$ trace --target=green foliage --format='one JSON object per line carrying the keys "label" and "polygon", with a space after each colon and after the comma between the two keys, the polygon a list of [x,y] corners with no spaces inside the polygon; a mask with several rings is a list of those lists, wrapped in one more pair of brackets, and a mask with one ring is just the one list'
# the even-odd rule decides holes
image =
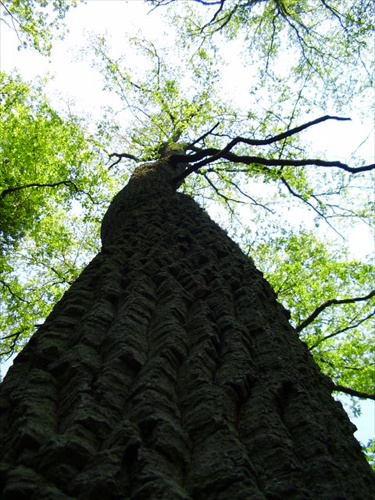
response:
{"label": "green foliage", "polygon": [[2,262],[1,284],[2,308],[2,325],[3,337],[1,349],[3,355],[7,355],[14,351],[18,351],[28,339],[38,325],[42,323],[68,286],[78,277],[80,270],[88,263],[89,257],[98,251],[98,224],[95,219],[91,224],[82,224],[82,219],[73,213],[67,213],[55,207],[54,212],[44,218],[33,233],[22,240],[17,247],[17,252],[9,252],[6,261]]}
{"label": "green foliage", "polygon": [[241,39],[244,61],[258,70],[258,85],[267,86],[273,82],[292,93],[294,101],[302,84],[305,90],[304,97],[313,106],[319,102],[325,107],[331,100],[337,108],[373,85],[373,60],[374,40],[372,35],[375,28],[375,8],[372,0],[328,0],[308,0],[300,1],[288,0],[268,1],[228,0],[221,2],[201,2],[197,0],[185,8],[183,13],[176,2],[165,2],[156,0],[150,2],[155,4],[172,3],[173,22],[178,25],[180,34],[185,33],[184,43],[191,43],[192,39],[204,39],[206,43],[212,43],[214,38],[223,36],[230,40]]}
{"label": "green foliage", "polygon": [[26,48],[31,46],[43,54],[50,54],[52,44],[52,40],[55,30],[59,30],[63,27],[62,22],[69,9],[77,5],[77,0],[4,0],[0,2],[0,19],[16,31],[20,44],[20,48]]}
{"label": "green foliage", "polygon": [[56,204],[60,204],[82,190],[79,183],[81,166],[91,160],[91,154],[86,144],[86,139],[77,119],[72,117],[66,122],[51,108],[42,93],[42,82],[37,83],[32,89],[16,75],[10,76],[0,73],[0,84],[1,105],[0,110],[0,181],[1,191],[0,196],[1,224],[0,228],[2,244],[10,244],[34,228],[36,224],[49,209],[45,204],[47,190],[52,191]]}
{"label": "green foliage", "polygon": [[53,304],[98,247],[98,225],[112,188],[106,169],[97,163],[100,158],[93,147],[94,142],[84,130],[82,121],[72,115],[64,119],[51,107],[43,92],[43,82],[39,81],[32,86],[22,81],[18,74],[8,75],[0,73],[0,82],[0,290],[2,309],[2,330],[4,341],[1,351],[6,353],[11,351],[17,340],[18,347],[33,332],[34,324],[45,318]]}
{"label": "green foliage", "polygon": [[[198,55],[187,64],[185,58],[179,58],[175,51],[164,49],[157,50],[153,43],[141,38],[133,38],[129,40],[129,52],[135,51],[140,66],[147,68],[141,73],[127,64],[127,54],[118,57],[110,55],[113,51],[104,36],[91,37],[89,50],[84,51],[84,55],[94,54],[94,63],[103,76],[105,90],[116,94],[120,100],[122,108],[121,114],[118,110],[107,110],[109,122],[119,124],[118,135],[121,140],[121,148],[135,156],[141,161],[148,161],[158,158],[161,145],[167,142],[187,143],[193,140],[216,119],[229,113],[228,107],[219,101],[215,84],[219,76],[212,57],[202,49]],[[125,132],[119,123],[127,123]],[[205,78],[200,78],[203,73]]]}
{"label": "green foliage", "polygon": [[375,472],[375,439],[370,439],[367,444],[367,445],[363,447],[363,450],[365,454],[367,461],[369,462]]}
{"label": "green foliage", "polygon": [[[314,233],[305,231],[291,233],[284,230],[282,236],[274,238],[271,242],[256,244],[253,250],[256,262],[277,293],[279,299],[291,313],[291,321],[297,327],[317,309],[323,304],[332,299],[343,299],[365,296],[374,289],[375,282],[371,279],[374,269],[372,263],[351,259],[344,247],[331,242],[318,240]],[[299,333],[308,346],[322,370],[326,374],[337,384],[368,394],[372,394],[375,377],[375,349],[372,340],[375,324],[375,298],[358,302],[334,304],[326,308],[309,324]]]}

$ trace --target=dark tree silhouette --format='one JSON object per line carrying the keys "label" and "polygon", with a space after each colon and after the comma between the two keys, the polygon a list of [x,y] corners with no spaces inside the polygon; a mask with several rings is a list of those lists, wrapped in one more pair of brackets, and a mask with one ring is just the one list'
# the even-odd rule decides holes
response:
{"label": "dark tree silhouette", "polygon": [[[78,278],[16,359],[0,388],[0,495],[3,500],[24,499],[293,499],[371,499],[375,497],[375,479],[353,435],[353,427],[341,405],[330,396],[334,385],[320,373],[305,345],[299,340],[275,294],[255,266],[191,198],[175,191],[188,168],[180,151],[165,151],[166,157],[137,168],[127,186],[113,200],[102,224],[102,250]],[[203,153],[196,152],[202,162]]]}

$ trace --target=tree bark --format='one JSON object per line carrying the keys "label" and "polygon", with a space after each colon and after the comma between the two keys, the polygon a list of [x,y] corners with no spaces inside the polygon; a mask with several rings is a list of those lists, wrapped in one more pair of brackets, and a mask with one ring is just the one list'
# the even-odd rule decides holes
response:
{"label": "tree bark", "polygon": [[104,219],[102,229],[103,248],[82,273],[16,359],[0,388],[0,495],[3,500],[39,499],[195,499],[375,499],[375,479],[353,435],[353,427],[341,405],[331,397],[332,383],[321,374],[308,351],[287,320],[286,310],[278,303],[274,292],[253,264],[192,199],[177,192],[173,180],[185,166],[174,165],[167,159],[138,168],[127,186],[114,199]]}

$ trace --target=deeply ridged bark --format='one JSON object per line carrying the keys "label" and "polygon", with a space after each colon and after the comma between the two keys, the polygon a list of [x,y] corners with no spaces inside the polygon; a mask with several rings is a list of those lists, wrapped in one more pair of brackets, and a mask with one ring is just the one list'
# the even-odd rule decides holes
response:
{"label": "deeply ridged bark", "polygon": [[255,266],[208,216],[188,197],[176,192],[170,180],[177,170],[166,160],[139,168],[127,187],[114,199],[103,223],[103,248],[56,306],[52,313],[15,361],[0,388],[0,495],[3,500],[24,499],[228,499],[375,499],[374,478],[353,435],[353,428],[340,404],[332,400],[330,383],[321,375],[306,348],[287,321],[286,315],[271,289]]}

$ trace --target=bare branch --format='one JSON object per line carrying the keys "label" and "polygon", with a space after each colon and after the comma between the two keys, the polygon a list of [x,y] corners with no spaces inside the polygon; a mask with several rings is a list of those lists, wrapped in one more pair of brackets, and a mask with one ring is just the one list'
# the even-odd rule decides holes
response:
{"label": "bare branch", "polygon": [[0,194],[0,198],[4,198],[7,195],[14,192],[32,187],[55,187],[60,185],[64,185],[73,186],[77,192],[78,191],[80,190],[78,188],[72,181],[68,180],[66,181],[62,181],[54,183],[32,183],[21,186],[18,186],[10,188],[4,189]]}
{"label": "bare branch", "polygon": [[224,4],[225,0],[195,0],[196,2],[201,4],[204,5],[213,5]]}
{"label": "bare branch", "polygon": [[190,174],[197,171],[201,167],[214,162],[220,159],[226,159],[233,162],[246,164],[247,165],[256,164],[270,166],[305,166],[336,167],[351,173],[356,173],[373,170],[375,168],[375,164],[367,165],[359,167],[351,167],[339,161],[326,161],[318,159],[291,160],[285,159],[272,159],[255,156],[237,155],[231,152],[234,146],[240,143],[246,144],[252,146],[260,146],[269,145],[297,134],[310,127],[328,120],[348,121],[351,118],[342,118],[334,116],[326,115],[317,119],[266,139],[250,139],[242,137],[237,137],[233,139],[222,149],[213,148],[203,149],[194,148],[194,153],[187,155],[175,155],[173,159],[178,162],[183,163],[190,163],[190,165],[175,181],[180,182]]}
{"label": "bare branch", "polygon": [[[6,21],[3,17],[1,19],[0,17],[0,21],[4,22],[10,29],[13,29],[21,45],[22,45],[22,40],[21,38],[18,30],[22,31],[22,26],[21,22],[17,19],[7,7],[3,1],[0,1],[0,6],[1,6],[5,9],[6,13],[11,19],[12,26],[8,23]],[[15,25],[18,24],[18,27]]]}
{"label": "bare branch", "polygon": [[352,298],[342,299],[331,299],[325,302],[315,309],[313,313],[303,321],[296,327],[296,331],[299,332],[313,322],[324,310],[332,305],[337,305],[353,303],[361,301],[365,301],[375,296],[375,290],[372,290],[369,294],[365,296]]}
{"label": "bare branch", "polygon": [[271,213],[274,213],[274,211],[265,205],[259,202],[241,189],[237,183],[230,179],[228,181],[230,185],[231,185],[242,195],[251,201],[251,205],[252,204],[256,206],[259,206],[265,210]]}
{"label": "bare branch", "polygon": [[241,137],[237,137],[230,142],[224,149],[226,151],[230,151],[236,144],[240,143],[244,143],[253,146],[258,146],[269,145],[273,143],[278,142],[282,140],[297,134],[301,132],[306,129],[318,124],[329,120],[344,121],[351,121],[351,118],[347,118],[328,115],[326,115],[319,118],[281,133],[266,139],[257,140],[255,139],[250,139]]}
{"label": "bare branch", "polygon": [[[214,24],[216,21],[217,17],[222,10],[224,6],[225,0],[218,0],[220,1],[215,3],[220,3],[220,5],[218,9],[215,13],[212,19],[205,25],[201,28],[201,34],[204,30],[204,29],[210,25]],[[221,21],[220,19],[219,21]]]}
{"label": "bare branch", "polygon": [[325,218],[324,214],[319,211],[316,207],[301,195],[294,190],[290,185],[283,175],[279,174],[278,176],[281,181],[287,189],[291,195],[292,194],[295,197],[299,199],[308,205],[311,209],[317,213],[320,217]]}
{"label": "bare branch", "polygon": [[[216,2],[216,4],[220,3],[220,6],[210,21],[205,24],[200,30],[200,33],[203,34],[204,30],[209,27],[213,27],[216,23],[219,26],[214,29],[214,33],[217,32],[223,28],[229,23],[233,16],[236,11],[237,11],[238,5],[234,6],[232,10],[222,16],[221,18],[217,19],[218,16],[222,10],[224,6],[225,0],[220,0],[220,2]],[[201,4],[208,4],[199,0],[194,0]]]}
{"label": "bare branch", "polygon": [[[176,0],[146,0],[146,2],[155,5],[154,9],[160,6],[163,6],[168,5],[174,2]],[[207,5],[209,6],[213,5],[217,5],[226,1],[224,0],[194,0],[194,1],[203,5]]]}
{"label": "bare branch", "polygon": [[329,5],[328,4],[325,0],[321,0],[321,2],[328,11],[339,21],[341,28],[346,32],[348,31],[344,24],[342,20],[342,14],[339,13],[339,11]]}
{"label": "bare branch", "polygon": [[175,179],[177,182],[181,181],[192,173],[197,171],[199,168],[223,158],[235,163],[241,163],[247,165],[284,166],[300,167],[303,166],[315,166],[329,168],[336,167],[353,174],[373,170],[375,169],[375,164],[366,165],[361,167],[351,167],[339,161],[328,161],[317,159],[292,160],[284,159],[275,159],[256,156],[237,155],[231,152],[225,152],[226,148],[225,148],[197,163],[192,163],[196,158],[203,155],[204,153],[209,154],[215,150],[203,150],[203,151],[194,155],[176,155],[175,160],[181,163],[190,163],[191,165],[181,174]]}

